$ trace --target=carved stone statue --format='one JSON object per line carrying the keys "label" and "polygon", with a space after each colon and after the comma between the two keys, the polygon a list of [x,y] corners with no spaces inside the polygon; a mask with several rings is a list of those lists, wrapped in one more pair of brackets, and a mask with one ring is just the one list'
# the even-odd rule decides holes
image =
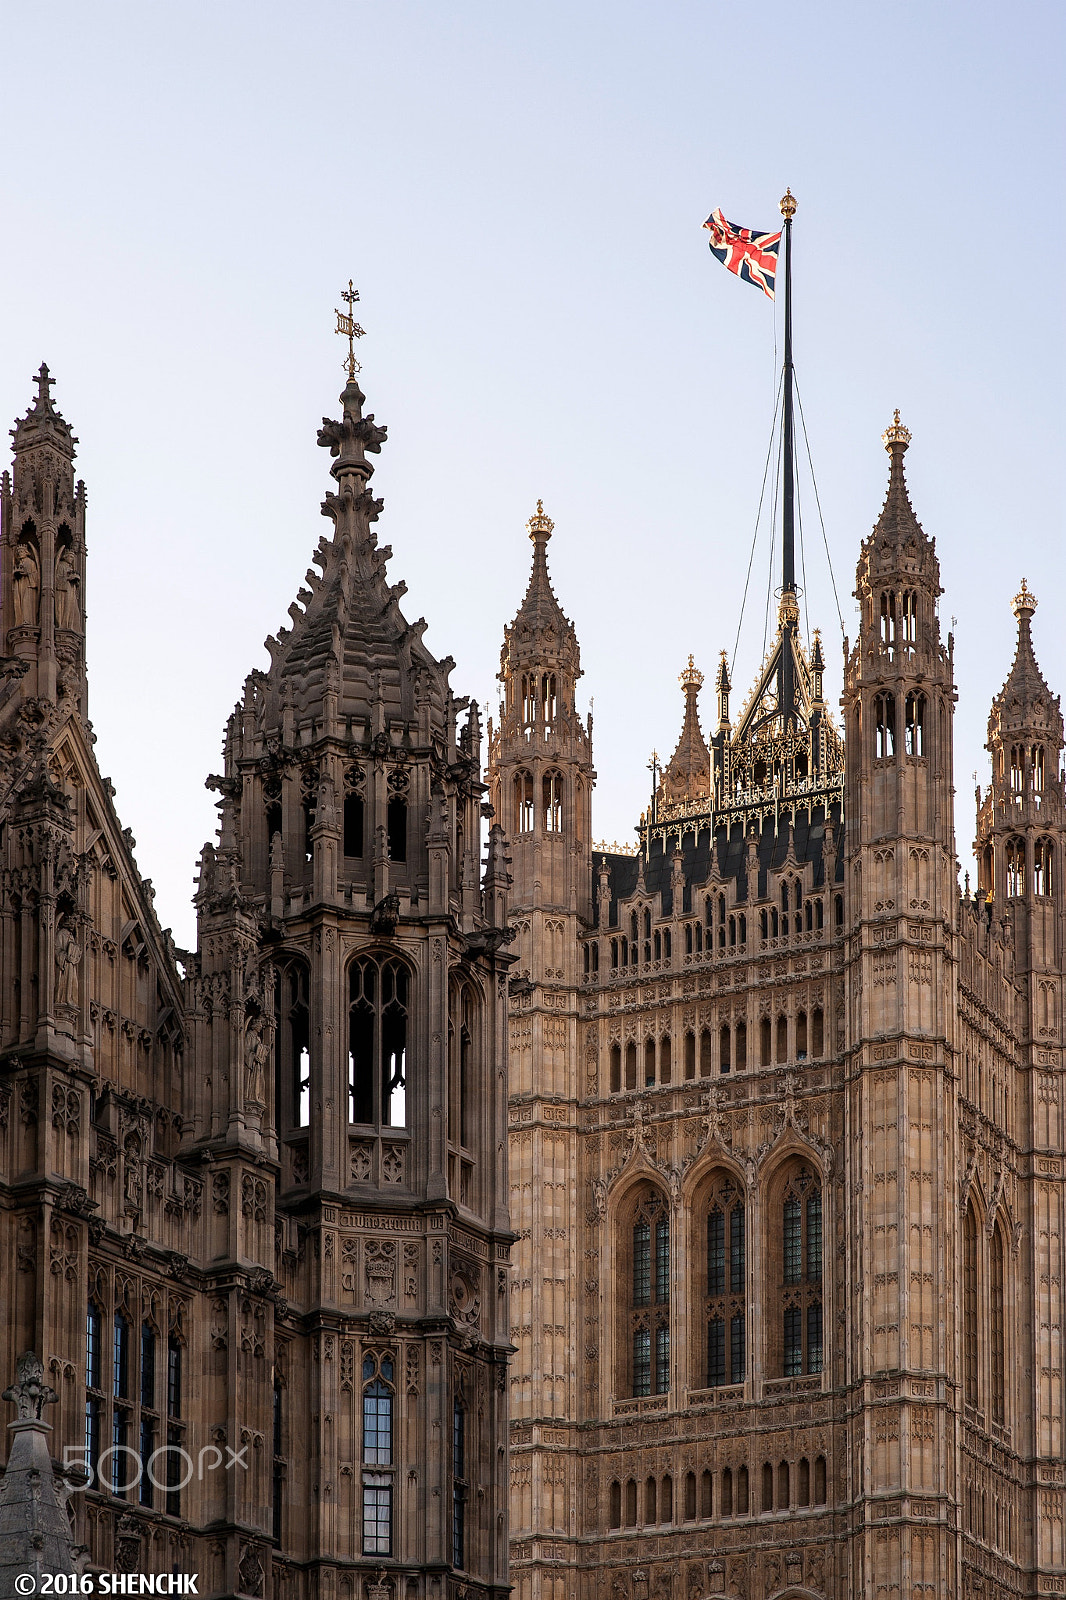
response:
{"label": "carved stone statue", "polygon": [[62,922],[57,929],[55,944],[55,996],[57,1004],[76,1008],[79,1002],[79,979],[78,968],[81,956],[80,946],[75,932],[67,922]]}
{"label": "carved stone statue", "polygon": [[71,551],[64,546],[58,553],[54,577],[55,621],[57,629],[76,630],[80,627],[80,609],[78,591],[80,580]]}
{"label": "carved stone statue", "polygon": [[36,553],[30,543],[23,541],[17,544],[12,574],[14,621],[16,626],[36,625],[38,617],[38,598],[40,582],[40,572]]}
{"label": "carved stone statue", "polygon": [[264,1080],[265,1066],[271,1043],[272,1028],[266,1018],[253,1016],[247,1023],[245,1037],[245,1097],[248,1102],[264,1104]]}
{"label": "carved stone statue", "polygon": [[32,1351],[26,1351],[19,1357],[16,1368],[16,1382],[3,1392],[3,1398],[16,1404],[18,1420],[41,1419],[44,1405],[55,1402],[58,1394],[43,1381],[44,1369],[40,1358]]}

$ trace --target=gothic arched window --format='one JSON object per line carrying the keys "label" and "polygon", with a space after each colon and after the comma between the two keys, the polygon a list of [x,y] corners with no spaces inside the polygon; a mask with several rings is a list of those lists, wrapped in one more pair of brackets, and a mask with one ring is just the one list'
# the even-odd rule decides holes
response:
{"label": "gothic arched window", "polygon": [[276,1116],[279,1127],[306,1128],[310,1123],[310,1077],[309,968],[301,958],[280,958],[276,963],[278,971],[275,995],[275,1084]]}
{"label": "gothic arched window", "polygon": [[894,591],[882,592],[880,604],[880,641],[882,649],[891,659],[896,643],[896,601]]}
{"label": "gothic arched window", "polygon": [[384,1354],[379,1357],[368,1354],[363,1361],[362,1411],[363,1415],[362,1456],[363,1554],[390,1556],[392,1543],[394,1363],[391,1355]]}
{"label": "gothic arched window", "polygon": [[900,629],[901,641],[908,654],[912,651],[917,639],[918,597],[915,591],[906,591],[901,595],[900,614]]}
{"label": "gothic arched window", "polygon": [[448,1105],[448,1137],[453,1146],[469,1149],[473,1146],[473,1124],[477,1102],[477,1080],[476,1047],[480,1030],[477,998],[470,984],[462,984],[453,991],[449,1032],[451,1054]]}
{"label": "gothic arched window", "polygon": [[1032,791],[1038,803],[1043,792],[1044,786],[1044,749],[1042,745],[1034,745],[1030,752],[1030,770]]}
{"label": "gothic arched window", "polygon": [[1011,797],[1020,802],[1024,787],[1024,752],[1022,747],[1012,745],[1010,755],[1010,773],[1009,782]]}
{"label": "gothic arched window", "polygon": [[657,1190],[646,1189],[638,1203],[632,1227],[632,1285],[630,1302],[631,1374],[631,1392],[636,1396],[667,1393],[669,1387],[670,1357],[669,1304],[670,1276],[670,1241],[668,1209],[664,1198]]}
{"label": "gothic arched window", "polygon": [[963,1344],[964,1398],[967,1404],[976,1407],[978,1403],[978,1230],[972,1204],[968,1204],[965,1217],[963,1244]]}
{"label": "gothic arched window", "polygon": [[86,1327],[86,1389],[85,1420],[85,1465],[95,1473],[99,1462],[102,1445],[101,1436],[102,1396],[102,1346],[104,1322],[102,1309],[96,1302],[90,1301],[87,1308]]}
{"label": "gothic arched window", "polygon": [[921,757],[925,755],[926,700],[924,695],[913,692],[906,695],[905,704],[905,755]]}
{"label": "gothic arched window", "polygon": [[1052,845],[1050,840],[1045,838],[1037,841],[1034,850],[1033,886],[1035,896],[1051,896],[1053,888],[1052,865]]}
{"label": "gothic arched window", "polygon": [[782,1347],[781,1352],[781,1371],[783,1376],[790,1377],[821,1372],[823,1364],[823,1226],[821,1189],[816,1176],[806,1164],[799,1164],[790,1169],[781,1198],[781,1265],[780,1278]]}
{"label": "gothic arched window", "polygon": [[405,1096],[406,1086],[405,1066],[409,992],[408,968],[397,960],[365,957],[352,961],[349,971],[349,1123],[404,1127],[406,1120]]}
{"label": "gothic arched window", "polygon": [[991,1390],[991,1410],[993,1422],[1002,1426],[1005,1421],[1005,1386],[1006,1382],[1005,1363],[1006,1353],[1005,1348],[1004,1257],[1003,1238],[998,1220],[991,1238],[989,1282],[989,1323]]}
{"label": "gothic arched window", "polygon": [[731,1178],[722,1176],[712,1188],[707,1216],[707,1275],[705,1312],[707,1335],[706,1382],[709,1388],[744,1382],[746,1374],[746,1232],[743,1194]]}
{"label": "gothic arched window", "polygon": [[466,1543],[465,1536],[465,1508],[468,1486],[466,1456],[466,1414],[461,1397],[456,1396],[453,1407],[452,1450],[453,1484],[452,1507],[452,1564],[462,1571],[465,1566]]}
{"label": "gothic arched window", "polygon": [[895,698],[892,693],[878,693],[874,698],[875,745],[875,758],[879,760],[892,759],[895,754]]}
{"label": "gothic arched window", "polygon": [[527,771],[519,771],[514,778],[514,827],[516,834],[531,834],[534,826],[534,799],[532,774]]}
{"label": "gothic arched window", "polygon": [[1025,841],[1020,838],[1011,838],[1006,841],[1005,854],[1006,876],[1006,893],[1009,898],[1025,895]]}
{"label": "gothic arched window", "polygon": [[345,791],[343,805],[343,853],[346,858],[361,858],[364,853],[364,776],[360,766],[352,765],[346,771],[344,777]]}
{"label": "gothic arched window", "polygon": [[556,833],[562,831],[563,821],[563,776],[557,771],[552,771],[545,774],[542,780],[542,827],[545,832]]}

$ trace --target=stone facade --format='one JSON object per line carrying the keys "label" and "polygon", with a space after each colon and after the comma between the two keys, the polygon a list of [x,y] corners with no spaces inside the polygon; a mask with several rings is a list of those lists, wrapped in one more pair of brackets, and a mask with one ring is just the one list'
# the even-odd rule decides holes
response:
{"label": "stone facade", "polygon": [[[716,673],[714,732],[700,728],[701,673],[688,658],[681,734],[629,854],[592,845],[593,723],[577,713],[580,645],[548,579],[549,519],[538,504],[530,585],[502,646],[500,721],[489,725],[486,783],[477,706],[456,696],[386,579],[369,461],[385,439],[353,377],[318,435],[332,460],[324,536],[264,672],[252,672],[225,729],[217,838],[200,857],[197,951],[174,949],[95,759],[85,677],[85,489],[73,481],[74,442],[44,368],[0,486],[0,1242],[6,1289],[0,1371],[21,1370],[13,1448],[0,1492],[0,1557],[129,1571],[198,1573],[201,1594],[282,1600],[503,1600],[646,1600],[1066,1596],[1063,1427],[1063,720],[1033,654],[1033,595],[1017,594],[1018,652],[988,721],[993,780],[977,797],[978,891],[959,890],[953,828],[953,644],[939,635],[939,561],[909,505],[899,419],[884,436],[892,463],[885,506],[858,559],[859,638],[847,651],[840,725],[825,703],[821,639],[804,648],[794,589],[782,591],[776,642],[734,724],[726,659]],[[93,1481],[48,1472],[48,1456],[85,1445]],[[39,1416],[54,1391],[54,1432]]]}
{"label": "stone facade", "polygon": [[[490,827],[483,873],[481,739],[476,707],[450,689],[451,660],[436,661],[398,609],[405,585],[387,583],[369,460],[385,440],[353,378],[320,433],[335,481],[321,508],[330,523],[285,628],[269,639],[270,670],[251,673],[225,731],[217,842],[204,846],[197,889],[198,950],[181,953],[160,925],[93,751],[84,666],[85,490],[73,480],[74,440],[41,369],[38,398],[14,429],[14,471],[0,485],[0,806],[0,1251],[5,1289],[0,1371],[13,1371],[19,1351],[41,1350],[48,1384],[58,1393],[53,1450],[86,1447],[94,1479],[69,1502],[91,1568],[198,1574],[200,1594],[342,1600],[422,1600],[503,1595],[507,1585],[506,1366],[510,1325],[505,1131],[509,868],[500,827]],[[6,1560],[21,1492],[16,1474],[0,1496]]]}
{"label": "stone facade", "polygon": [[592,729],[575,714],[578,639],[551,592],[544,550],[552,526],[539,510],[528,527],[536,549],[528,594],[504,638],[500,724],[489,732],[491,800],[512,841],[518,960],[511,982],[511,1215],[515,1227],[511,1431],[512,1578],[520,1600],[760,1600],[764,1597],[1064,1596],[1062,990],[1064,957],[1062,716],[1034,661],[1029,591],[1017,596],[1018,654],[989,722],[992,784],[978,799],[979,892],[960,891],[953,834],[953,643],[939,634],[939,562],[910,505],[902,465],[910,436],[897,422],[884,435],[892,466],[884,509],[858,561],[859,636],[847,651],[840,727],[824,702],[821,640],[803,650],[794,593],[782,593],[777,640],[735,727],[725,658],[717,672],[717,731],[705,741],[696,704],[702,677],[689,659],[682,733],[629,855],[591,846]]}

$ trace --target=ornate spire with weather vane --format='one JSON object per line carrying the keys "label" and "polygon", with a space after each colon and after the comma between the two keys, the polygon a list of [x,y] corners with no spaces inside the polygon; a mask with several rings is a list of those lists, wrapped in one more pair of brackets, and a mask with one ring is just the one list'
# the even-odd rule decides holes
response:
{"label": "ornate spire with weather vane", "polygon": [[347,303],[349,309],[346,313],[334,308],[337,319],[336,333],[348,338],[349,346],[349,354],[345,366],[349,379],[353,381],[362,367],[354,355],[355,341],[365,335],[365,331],[354,318],[354,306],[360,299],[359,291],[354,289],[353,281],[349,280],[348,288],[340,295]]}

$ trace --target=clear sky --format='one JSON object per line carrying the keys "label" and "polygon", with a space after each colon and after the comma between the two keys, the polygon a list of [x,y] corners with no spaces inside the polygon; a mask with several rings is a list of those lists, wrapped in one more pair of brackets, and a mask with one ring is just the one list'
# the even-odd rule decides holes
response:
{"label": "clear sky", "polygon": [[[428,618],[427,646],[456,658],[455,689],[494,703],[502,627],[521,601],[531,550],[523,527],[540,495],[557,526],[549,554],[556,590],[582,641],[583,697],[595,697],[596,838],[627,840],[646,798],[650,749],[669,756],[681,725],[678,675],[690,651],[707,674],[702,720],[709,726],[717,651],[733,646],[775,396],[775,308],[713,262],[700,224],[714,205],[739,224],[773,229],[786,183],[800,200],[795,229],[795,358],[846,632],[855,635],[854,561],[882,502],[888,464],[879,439],[896,405],[915,436],[907,461],[913,503],[942,560],[944,631],[956,617],[958,846],[966,865],[990,699],[1009,670],[1015,628],[1008,604],[1024,573],[1041,602],[1033,625],[1038,657],[1054,690],[1066,688],[1062,490],[1063,359],[1062,276],[1064,8],[1058,3],[763,3],[372,3],[53,4],[3,7],[4,248],[0,251],[0,419],[25,410],[40,360],[50,363],[88,487],[90,705],[100,761],[177,942],[191,944],[193,865],[215,819],[203,778],[219,768],[223,721],[295,595],[321,532],[328,463],[314,436],[344,382],[332,313],[350,276],[361,290],[363,388],[389,435],[374,481],[408,619]],[[809,482],[803,484],[807,606],[825,634],[834,697],[840,690],[840,631]],[[768,550],[762,545],[733,678],[742,699],[761,659]]]}

